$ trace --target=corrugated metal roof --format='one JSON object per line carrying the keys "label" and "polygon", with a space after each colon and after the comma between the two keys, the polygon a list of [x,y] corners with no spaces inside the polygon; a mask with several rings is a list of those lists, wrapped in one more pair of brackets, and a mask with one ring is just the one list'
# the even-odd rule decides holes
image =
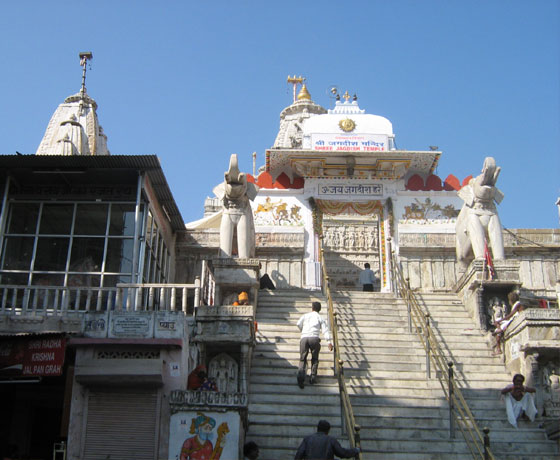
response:
{"label": "corrugated metal roof", "polygon": [[120,155],[98,156],[80,156],[36,155],[0,155],[0,172],[6,175],[11,171],[38,170],[58,172],[62,174],[75,170],[133,170],[146,172],[149,178],[160,204],[164,206],[174,230],[181,230],[185,228],[184,221],[170,190],[158,157],[154,155]]}

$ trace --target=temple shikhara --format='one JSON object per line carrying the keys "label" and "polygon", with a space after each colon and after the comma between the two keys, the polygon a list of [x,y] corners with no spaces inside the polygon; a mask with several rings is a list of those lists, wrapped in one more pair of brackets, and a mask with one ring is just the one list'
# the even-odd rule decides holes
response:
{"label": "temple shikhara", "polygon": [[[368,112],[373,96],[332,88],[329,108],[314,103],[305,77],[287,77],[294,91],[290,105],[281,110],[277,137],[260,154],[265,163],[243,172],[238,157],[252,154],[228,152],[221,183],[209,184],[203,214],[195,222],[184,222],[157,156],[111,154],[97,115],[97,103],[86,91],[86,65],[93,55],[81,52],[82,86],[55,109],[35,154],[0,155],[0,341],[1,455],[30,459],[238,460],[247,441],[258,444],[261,460],[292,459],[303,437],[315,432],[319,420],[330,421],[332,434],[345,446],[359,447],[361,459],[557,459],[560,451],[560,231],[556,229],[505,229],[499,220],[500,203],[509,196],[500,186],[501,158],[488,156],[469,177],[438,177],[436,168],[446,157],[435,145],[425,150],[401,150],[391,120]],[[300,360],[300,332],[296,322],[318,300],[331,333],[334,349],[320,348],[317,380],[297,386],[296,377]],[[507,388],[515,374],[522,374],[537,415],[525,408],[528,419],[512,415]],[[360,281],[366,263],[373,272],[373,291],[364,290]]]}

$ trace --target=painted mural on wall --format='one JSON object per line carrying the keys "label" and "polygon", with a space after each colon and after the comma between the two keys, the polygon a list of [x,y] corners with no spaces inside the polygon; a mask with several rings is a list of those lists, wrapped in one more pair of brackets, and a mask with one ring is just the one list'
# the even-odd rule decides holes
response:
{"label": "painted mural on wall", "polygon": [[263,199],[257,199],[253,208],[254,221],[256,226],[304,226],[302,203],[284,199],[274,199],[268,196]]}
{"label": "painted mural on wall", "polygon": [[405,224],[421,224],[454,223],[459,213],[459,209],[456,209],[453,204],[442,204],[435,202],[430,198],[426,198],[423,202],[416,198],[410,204],[404,205],[404,209],[398,223]]}
{"label": "painted mural on wall", "polygon": [[240,422],[238,413],[228,412],[224,413],[214,412],[199,411],[195,412],[179,412],[171,416],[170,423],[169,460],[225,460],[238,458],[239,452],[239,434]]}

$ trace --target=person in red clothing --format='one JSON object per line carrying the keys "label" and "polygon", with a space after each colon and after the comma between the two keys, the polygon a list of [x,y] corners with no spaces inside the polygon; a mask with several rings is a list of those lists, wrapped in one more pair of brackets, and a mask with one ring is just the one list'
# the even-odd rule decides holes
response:
{"label": "person in red clothing", "polygon": [[203,363],[194,369],[189,375],[187,381],[187,390],[199,390],[203,383],[206,377],[206,367]]}

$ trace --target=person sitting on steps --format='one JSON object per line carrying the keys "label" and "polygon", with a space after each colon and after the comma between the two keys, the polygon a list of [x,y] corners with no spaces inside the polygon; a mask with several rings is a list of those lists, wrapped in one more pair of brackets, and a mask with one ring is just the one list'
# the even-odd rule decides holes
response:
{"label": "person sitting on steps", "polygon": [[501,394],[505,396],[507,418],[510,424],[517,428],[517,421],[520,416],[524,419],[534,421],[537,411],[534,402],[533,395],[536,391],[535,388],[524,386],[525,377],[521,374],[515,374],[513,377],[513,383],[507,386],[501,390]]}

